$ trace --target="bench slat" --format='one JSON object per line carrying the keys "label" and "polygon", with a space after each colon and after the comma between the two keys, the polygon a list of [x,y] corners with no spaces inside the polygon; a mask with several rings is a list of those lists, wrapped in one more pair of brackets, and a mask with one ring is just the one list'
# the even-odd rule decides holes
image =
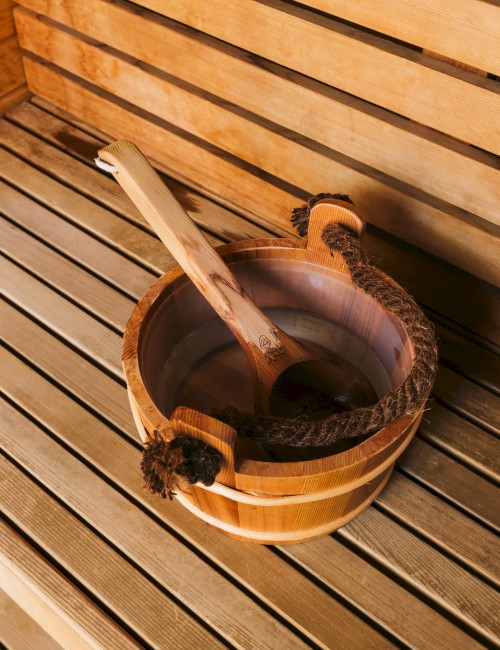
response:
{"label": "bench slat", "polygon": [[39,650],[63,650],[61,646],[40,626],[14,601],[2,590],[0,590],[0,613],[2,624],[0,631],[0,641],[7,650],[32,650],[34,646]]}
{"label": "bench slat", "polygon": [[19,88],[23,83],[24,77],[21,59],[21,53],[17,36],[11,36],[1,42],[1,51],[2,65],[0,69],[0,85],[2,98],[10,93],[19,92]]}
{"label": "bench slat", "polygon": [[[471,380],[476,382],[485,388],[499,395],[498,377],[500,376],[500,360],[499,356],[479,345],[470,339],[471,333],[467,332],[469,339],[439,322],[434,322],[439,348],[440,357],[445,359],[450,364],[452,369],[458,369]],[[456,324],[451,325],[456,328]]]}
{"label": "bench slat", "polygon": [[[402,249],[402,242],[391,244],[387,239],[383,240],[379,231],[376,235],[369,232],[365,236],[365,244],[372,255],[381,257],[382,266],[405,286],[421,301],[445,313],[447,309],[461,309],[459,314],[450,313],[456,322],[457,318],[465,323],[472,318],[477,319],[473,324],[480,329],[487,325],[488,314],[481,311],[485,304],[494,302],[494,295],[480,295],[479,286],[468,286],[471,279],[461,278],[462,296],[467,295],[468,306],[476,303],[473,308],[463,308],[464,301],[448,291],[449,278],[441,264],[408,247]],[[34,105],[25,103],[8,114],[31,130],[40,131],[39,135],[57,144],[59,139],[69,140],[64,149],[73,156],[88,161],[88,154],[79,152],[79,141],[85,141],[84,153],[88,147],[95,151],[106,141],[101,138],[93,138],[87,131],[96,131],[85,124],[86,132],[69,124],[68,120],[76,121],[75,117],[64,114],[53,105],[49,105],[38,98],[33,99],[46,110],[41,111]],[[234,240],[243,237],[267,237],[266,231],[196,195],[196,199],[188,198],[187,209],[193,201],[199,211],[194,216],[199,223],[222,239]],[[446,342],[448,349],[453,349],[453,356],[446,357],[450,361],[457,357],[466,364],[468,374],[473,372],[492,388],[497,376],[496,366],[500,372],[499,360],[491,355],[485,358],[485,352],[476,346],[474,350],[459,337],[455,343],[451,343],[452,333],[437,326],[441,352]],[[38,139],[30,155],[35,157],[42,144]],[[64,117],[64,121],[47,112],[47,110],[56,111]],[[16,195],[16,201],[20,204],[28,199],[22,195]],[[65,158],[63,167],[71,167],[73,160]],[[106,199],[95,191],[95,198],[102,203]],[[426,280],[427,274],[433,277],[432,288]],[[32,218],[30,228],[41,227]],[[52,237],[58,239],[58,229],[53,229]],[[175,181],[169,179],[170,187],[175,189]],[[44,157],[43,164],[50,162]],[[9,214],[12,218],[13,206]],[[438,290],[442,283],[443,291]],[[419,265],[420,271],[414,272]],[[77,255],[76,249],[71,255]],[[143,289],[134,295],[140,295]],[[230,222],[227,215],[231,215]]]}
{"label": "bench slat", "polygon": [[[7,147],[79,192],[104,205],[124,217],[136,222],[152,232],[150,227],[112,177],[102,172],[95,166],[94,159],[99,151],[106,143],[70,126],[31,104],[24,103],[9,111],[9,118],[14,118],[24,129],[17,128],[12,124],[5,121],[0,123],[0,141]],[[180,203],[198,224],[224,240],[256,239],[268,236],[266,231],[187,189],[169,178],[168,185]],[[66,155],[58,148],[61,144],[75,155],[80,147],[79,159],[87,164],[81,164],[73,157]],[[36,131],[37,138],[25,130],[27,128]],[[47,144],[49,139],[56,147]]]}
{"label": "bench slat", "polygon": [[[2,506],[5,514],[51,557],[92,593],[93,597],[104,603],[122,623],[126,624],[144,641],[154,647],[163,647],[181,650],[189,644],[201,648],[219,649],[225,647],[194,620],[174,601],[151,582],[38,486],[6,460],[0,457],[0,465],[2,473],[1,492]],[[20,493],[24,494],[22,500],[16,496]]]}
{"label": "bench slat", "polygon": [[[147,271],[95,238],[62,219],[54,213],[8,185],[0,181],[1,212],[22,228],[56,248],[63,254],[115,286],[137,300],[155,280],[157,276]],[[29,173],[29,167],[24,169]]]}
{"label": "bench slat", "polygon": [[498,483],[500,479],[500,444],[499,440],[463,418],[438,404],[434,403],[426,414],[419,428],[420,435],[426,440],[441,449],[457,457],[463,462],[494,481]]}
{"label": "bench slat", "polygon": [[[350,649],[350,630],[357,630],[361,637],[360,643],[368,647],[385,642],[368,627],[364,627],[356,617],[263,547],[251,545],[245,547],[244,555],[238,552],[239,544],[210,530],[176,502],[166,504],[157,497],[151,497],[141,488],[140,451],[128,445],[101,423],[10,354],[0,353],[5,368],[10,368],[23,383],[31,385],[35,394],[35,400],[24,399],[21,390],[0,370],[8,396],[29,412],[95,466],[158,518],[164,521],[189,543],[218,563],[225,572],[229,572],[260,598],[327,649],[336,640]],[[49,404],[59,404],[59,408],[53,409]],[[91,438],[85,433],[92,430]],[[67,363],[71,368],[71,356]]]}
{"label": "bench slat", "polygon": [[[131,417],[125,390],[100,372],[93,366],[7,304],[0,302],[0,332],[16,350],[42,371],[62,383],[78,398],[118,426],[134,439],[139,439]],[[500,572],[496,557],[496,538],[458,511],[453,510],[427,491],[400,474],[395,474],[388,487],[378,498],[378,502],[408,525],[414,528],[434,542],[438,541],[443,547],[494,581],[498,579]],[[433,432],[432,419],[428,430]],[[392,481],[398,486],[391,490]],[[459,529],[463,530],[463,535],[457,534]]]}
{"label": "bench slat", "polygon": [[[435,415],[430,415],[431,424],[422,423],[422,429],[424,437],[466,461],[494,478],[498,468],[495,462],[496,441],[490,436],[477,429],[471,424],[465,423],[453,413],[436,404]],[[63,271],[54,263],[58,258],[50,251],[46,250],[48,259],[44,263],[43,256],[44,252],[40,244],[32,240],[22,232],[20,237],[12,239],[6,230],[3,245],[9,255],[13,256],[19,263],[27,266],[30,271],[40,274],[43,280],[50,283],[78,304],[88,304],[88,285],[92,285],[94,294],[100,296],[99,283],[95,278],[87,278],[85,272],[73,266],[69,261],[60,259]],[[59,306],[54,317],[43,307],[44,300],[33,301],[30,295],[38,295],[38,282],[15,267],[14,272],[20,278],[24,277],[28,285],[24,287],[25,293],[21,306],[61,334],[64,328],[64,323],[65,304],[59,296],[52,296],[46,287],[41,288],[41,297],[46,296],[48,305],[55,301]],[[107,286],[103,286],[104,303],[93,301],[90,308],[103,319],[109,314],[121,315],[117,326],[122,329],[132,309],[133,304]],[[109,365],[111,350],[107,350],[104,356],[101,348],[96,344],[101,338],[99,331],[106,333],[96,322],[97,334],[94,343],[90,342],[86,328],[82,331],[76,319],[73,325],[74,330],[72,342],[97,361]],[[452,371],[445,369],[445,376],[452,377],[457,387],[454,392],[459,395],[459,403],[462,409],[467,408],[467,399],[460,396],[460,391],[467,393],[474,391],[484,393],[480,402],[486,412],[488,403],[499,398],[472,384],[472,390],[468,382]],[[119,368],[119,353],[118,340],[111,345],[114,351],[113,361],[115,370]],[[441,396],[438,383],[435,392],[437,396]],[[11,300],[15,296],[11,288]],[[26,294],[27,287],[32,287],[30,291]],[[463,389],[464,382],[469,391]],[[41,263],[37,265],[38,258],[41,258]],[[69,306],[70,311],[77,309]],[[435,424],[431,423],[434,416]]]}
{"label": "bench slat", "polygon": [[[35,62],[27,60],[27,66],[37,71],[47,83],[39,87],[45,96],[51,87],[54,91],[50,98],[60,104],[63,96],[65,107],[81,118],[100,117],[100,126],[116,137],[129,137],[136,138],[136,134],[149,132],[151,137],[144,141],[143,148],[146,154],[157,161],[171,155],[170,166],[163,166],[170,173],[175,166],[182,169],[184,179],[189,174],[198,179],[200,169],[208,170],[211,179],[205,179],[213,192],[224,195],[224,205],[229,203],[246,215],[250,211],[254,220],[263,223],[274,221],[273,230],[277,229],[278,218],[289,223],[292,208],[300,204],[301,200],[210,153],[132,112],[127,112],[125,120],[122,108],[107,99],[84,88],[80,88],[70,79],[61,77]],[[498,292],[490,285],[480,282],[457,269],[432,260],[426,261],[421,254],[402,242],[385,238],[382,243],[368,234],[366,238],[371,254],[383,260],[383,268],[416,295],[425,293],[425,301],[421,295],[419,300],[439,311],[445,310],[448,317],[467,326],[471,329],[494,341],[500,341],[498,310]],[[456,286],[457,277],[470,302],[464,302],[462,293],[450,292],[449,286]],[[433,277],[431,292],[428,277]],[[422,264],[427,268],[423,273]]]}
{"label": "bench slat", "polygon": [[4,219],[0,218],[0,250],[12,260],[20,264],[40,279],[73,300],[77,299],[79,307],[91,312],[93,316],[99,318],[114,328],[123,331],[135,303],[82,269],[77,267],[71,262]]}
{"label": "bench slat", "polygon": [[437,612],[431,609],[413,594],[404,590],[388,576],[374,566],[366,562],[360,563],[357,554],[343,545],[336,536],[325,537],[300,545],[282,547],[281,552],[295,562],[305,571],[327,587],[339,591],[348,601],[371,612],[377,621],[388,628],[402,641],[411,647],[433,650],[439,648],[445,650],[456,648],[476,648],[483,647]]}
{"label": "bench slat", "polygon": [[141,229],[125,221],[109,211],[54,180],[5,150],[0,149],[0,176],[20,189],[26,189],[31,197],[61,214],[72,222],[134,259],[147,264],[153,273],[160,273],[163,268],[169,268],[172,264],[172,258],[163,244]]}
{"label": "bench slat", "polygon": [[418,533],[431,543],[437,545],[462,563],[483,575],[491,582],[500,585],[500,559],[497,552],[498,544],[497,536],[459,511],[455,509],[435,495],[400,472],[396,470],[387,486],[377,499],[377,505],[385,512],[389,513],[408,528]]}
{"label": "bench slat", "polygon": [[[54,403],[54,397],[49,397],[39,380],[34,377],[27,378],[26,371],[30,375],[33,371],[23,370],[24,374],[23,383],[29,382],[32,386],[38,384],[36,389],[37,403],[39,399],[39,407],[33,399],[30,404],[23,404],[23,408],[28,408],[35,417],[44,419],[46,426],[51,426],[49,420],[45,420],[48,412],[45,405]],[[89,445],[97,448],[97,452],[102,458],[103,454],[99,453],[99,449],[106,448],[110,449],[110,443],[102,444],[95,438],[98,434],[100,427],[92,426],[94,433],[94,439],[90,441],[85,437],[80,441],[79,445],[84,444],[88,449]],[[64,415],[62,416],[72,422],[77,421],[77,417],[82,418],[76,415],[75,407],[68,403],[63,409]],[[114,467],[122,455],[115,447],[112,455]],[[11,399],[19,399],[16,395],[18,392],[13,385],[11,388],[7,387],[10,395]],[[85,425],[83,421],[75,427],[76,431],[84,431],[88,429],[90,425]],[[5,371],[10,375],[13,375],[12,362],[7,363],[5,359],[2,366],[11,368]],[[19,378],[21,371],[19,364],[16,363],[16,369],[15,373]],[[104,454],[104,462],[108,463],[109,454]],[[124,468],[123,473],[129,475],[131,471]],[[60,428],[64,430],[64,425],[61,421]],[[96,451],[93,451],[93,458],[95,459]],[[89,452],[85,452],[87,458]],[[126,481],[131,480],[127,477]],[[6,377],[4,381],[9,379]]]}
{"label": "bench slat", "polygon": [[121,337],[72,304],[5,258],[0,258],[0,273],[3,277],[2,287],[3,291],[8,298],[55,331],[59,336],[63,336],[74,345],[81,346],[84,353],[94,358],[98,357],[100,364],[120,379],[123,375],[119,353],[121,346]]}
{"label": "bench slat", "polygon": [[437,378],[434,390],[441,400],[462,415],[472,420],[479,426],[498,434],[500,433],[500,398],[449,369],[442,366]]}
{"label": "bench slat", "polygon": [[[229,14],[222,0],[208,0],[201,5],[193,0],[167,5],[157,0],[144,0],[138,4],[263,57],[271,60],[397,113],[495,153],[500,152],[500,144],[490,128],[484,129],[484,123],[493,126],[498,108],[493,82],[468,73],[437,62],[416,52],[409,52],[403,47],[308,11],[276,0],[264,4],[243,0],[233,2]],[[26,4],[41,14],[44,8],[37,0],[26,0]],[[460,114],[448,108],[457,105],[464,107]],[[247,29],[251,24],[259,24],[259,30]],[[426,88],[425,94],[418,91],[422,87]]]}
{"label": "bench slat", "polygon": [[500,531],[500,513],[492,508],[492,504],[496,502],[498,491],[493,484],[455,461],[443,453],[418,438],[414,438],[411,444],[399,459],[398,464],[408,475],[414,478],[461,509],[467,512],[496,531]]}
{"label": "bench slat", "polygon": [[431,598],[493,642],[497,641],[500,630],[500,620],[498,616],[500,601],[499,593],[475,578],[381,513],[372,508],[367,510],[340,530],[339,534],[360,547],[387,567],[403,576],[418,589],[423,591]]}
{"label": "bench slat", "polygon": [[35,364],[48,376],[113,424],[135,441],[139,442],[139,436],[130,409],[126,391],[122,385],[101,371],[93,364],[69,348],[60,340],[48,332],[22,313],[4,301],[0,299],[0,335],[15,351]]}
{"label": "bench slat", "polygon": [[[64,252],[85,265],[84,250],[93,263],[87,265],[90,269],[121,287],[137,299],[153,281],[154,277],[100,243],[72,227],[12,188],[0,182],[0,194],[2,198],[2,210],[8,217],[52,244],[56,244]],[[493,301],[493,296],[479,295],[477,286],[467,287],[462,277],[462,296],[467,295],[467,301],[457,298],[446,289],[450,280],[443,267],[427,259],[413,249],[401,250],[401,241],[398,246],[367,233],[365,240],[368,251],[383,258],[379,262],[383,268],[406,286],[420,300],[442,310],[453,309],[454,304],[463,311],[453,316],[467,322],[467,318],[477,318],[474,325],[480,328],[486,324],[481,309],[485,303]],[[499,367],[498,358],[438,324],[437,329],[441,353],[444,358],[481,382],[485,382],[488,388],[495,390]],[[253,232],[245,232],[248,222],[236,217],[234,223],[228,225],[227,220],[220,218],[219,211],[213,212],[213,204],[199,200],[201,212],[196,215],[197,220],[222,238],[233,235],[233,229],[241,227],[245,236],[265,236],[265,231],[256,227]],[[63,121],[43,112],[50,120],[43,123],[44,129],[43,138],[49,137],[51,127],[55,136],[60,130],[72,128]],[[72,138],[90,137],[84,131],[72,129],[69,134]],[[31,151],[31,156],[37,155],[41,143],[38,138]],[[64,158],[64,167],[72,167],[72,158]],[[433,277],[432,287],[425,280],[427,273]],[[105,199],[97,191],[94,197],[101,202]],[[95,150],[102,144],[103,140],[95,140]],[[116,259],[116,273],[112,264],[111,259]],[[78,155],[78,151],[71,147],[72,155]],[[104,273],[104,267],[111,266],[108,273]],[[443,293],[439,292],[440,281],[443,286]],[[48,160],[44,158],[42,163],[47,164]],[[95,248],[95,256],[90,255]],[[28,123],[30,129],[35,125]],[[422,268],[416,273],[417,266]],[[469,308],[475,302],[474,308]]]}
{"label": "bench slat", "polygon": [[78,650],[88,650],[99,646],[117,650],[136,649],[140,647],[124,631],[38,553],[3,521],[0,521],[0,573],[4,590],[51,636],[63,647]]}
{"label": "bench slat", "polygon": [[[131,506],[129,501],[64,450],[14,410],[7,406],[3,409],[2,428],[7,451],[35,477],[125,554],[194,613],[202,618],[223,637],[238,648],[250,647],[261,648],[276,647],[303,648],[307,646],[232,584],[215,572],[195,554],[139,509]],[[385,648],[387,644],[381,637],[368,644],[375,648],[380,640]],[[65,424],[59,433],[71,433]],[[111,454],[102,449],[102,455],[109,458]],[[247,570],[251,573],[255,569],[247,564]],[[128,467],[127,476],[133,471],[133,467]],[[220,535],[213,533],[219,540]]]}

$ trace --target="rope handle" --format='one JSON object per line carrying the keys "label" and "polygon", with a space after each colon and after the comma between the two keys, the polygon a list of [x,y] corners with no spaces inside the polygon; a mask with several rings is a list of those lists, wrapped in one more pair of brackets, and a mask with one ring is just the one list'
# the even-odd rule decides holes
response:
{"label": "rope handle", "polygon": [[[231,407],[215,411],[211,414],[215,419],[229,426],[224,431],[236,430],[238,436],[271,445],[275,444],[298,448],[327,446],[342,440],[370,434],[389,425],[405,416],[413,416],[420,411],[431,390],[437,371],[438,354],[433,326],[413,299],[385,274],[371,264],[359,241],[359,235],[364,231],[364,225],[348,196],[335,194],[320,194],[313,198],[304,206],[293,211],[292,222],[301,236],[308,235],[310,218],[313,214],[307,247],[311,254],[339,256],[353,282],[374,298],[403,324],[412,343],[414,355],[412,368],[403,384],[389,393],[372,406],[334,414],[321,420],[307,421],[248,414]],[[186,448],[176,468],[171,465],[172,451],[164,450],[154,455],[154,463],[147,462],[147,456],[151,457],[151,446],[146,445],[143,467],[147,486],[151,489],[156,480],[149,480],[158,465],[158,456],[165,451],[165,461],[169,466],[169,481],[172,486],[172,475],[185,473],[182,468],[187,465],[190,471],[188,482],[194,483],[200,480],[207,485],[214,482],[218,473],[227,461],[220,452],[198,439],[196,444],[204,446],[202,452],[198,453],[199,463],[196,468],[195,454]],[[207,448],[211,450],[210,471],[204,458]],[[331,221],[332,206],[336,215],[343,217],[337,221]],[[331,219],[323,217],[329,210]]]}

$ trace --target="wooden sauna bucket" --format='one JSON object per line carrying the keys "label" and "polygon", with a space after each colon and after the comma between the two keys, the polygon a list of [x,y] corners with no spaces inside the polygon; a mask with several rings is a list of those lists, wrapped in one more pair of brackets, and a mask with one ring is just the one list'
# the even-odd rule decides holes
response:
{"label": "wooden sauna bucket", "polygon": [[[223,453],[225,464],[211,487],[198,483],[176,493],[177,499],[202,520],[233,538],[258,543],[297,543],[325,535],[343,525],[365,509],[386,485],[395,461],[411,441],[422,415],[402,418],[349,449],[316,457],[298,452],[295,460],[274,462],[261,458],[251,443],[237,439],[233,428],[192,408],[208,412],[214,407],[233,405],[250,411],[252,407],[251,381],[246,359],[232,334],[178,266],[157,280],[139,301],[127,325],[123,346],[123,362],[132,410],[141,438],[146,442],[156,429],[170,436],[187,434],[204,440]],[[402,384],[412,367],[413,347],[401,322],[352,282],[347,266],[339,253],[330,254],[319,236],[331,212],[323,214],[319,205],[311,211],[308,240],[274,239],[244,241],[222,246],[217,249],[250,296],[279,326],[292,335],[336,352],[362,370],[380,397]]]}

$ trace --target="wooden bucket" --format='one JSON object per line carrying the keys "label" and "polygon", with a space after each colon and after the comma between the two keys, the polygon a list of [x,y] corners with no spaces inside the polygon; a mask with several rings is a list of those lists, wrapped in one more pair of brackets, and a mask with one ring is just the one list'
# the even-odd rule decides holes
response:
{"label": "wooden bucket", "polygon": [[[422,415],[402,418],[351,448],[282,452],[278,463],[249,441],[237,439],[233,428],[200,412],[227,405],[252,410],[251,379],[246,359],[231,333],[178,266],[156,281],[138,303],[125,330],[123,360],[132,410],[142,439],[146,442],[155,430],[170,436],[185,434],[201,439],[223,452],[224,464],[214,484],[208,487],[199,483],[177,491],[177,499],[202,520],[233,538],[259,543],[297,543],[327,534],[348,522],[368,506],[387,483],[395,461],[410,442]],[[381,397],[402,383],[412,367],[413,347],[401,322],[352,282],[347,266],[340,253],[331,254],[321,240],[322,227],[332,218],[332,211],[319,205],[311,211],[308,240],[272,239],[245,241],[218,247],[218,251],[252,298],[276,323],[292,335],[336,352],[361,369]]]}

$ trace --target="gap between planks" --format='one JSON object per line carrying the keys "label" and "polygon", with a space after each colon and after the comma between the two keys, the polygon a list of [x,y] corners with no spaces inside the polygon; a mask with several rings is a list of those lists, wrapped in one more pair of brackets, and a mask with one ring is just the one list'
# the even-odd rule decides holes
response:
{"label": "gap between planks", "polygon": [[[369,251],[375,254],[383,259],[385,270],[405,285],[411,287],[420,301],[426,303],[436,301],[436,305],[442,309],[453,305],[447,305],[453,297],[444,285],[452,281],[451,275],[444,265],[434,268],[429,259],[424,260],[421,252],[419,259],[413,260],[414,253],[410,250],[401,251],[402,242],[388,247],[389,242],[382,242],[368,233],[365,239]],[[471,294],[470,299],[477,302],[474,310],[469,309],[463,313],[463,301],[456,303],[462,311],[453,318],[467,319],[471,317],[475,319],[475,325],[484,327],[488,320],[484,313],[485,319],[481,314],[484,304],[494,301],[494,295],[480,296],[479,292],[482,287],[478,286],[467,288],[465,283],[463,288]],[[433,291],[429,293],[429,288],[424,281],[417,286],[414,285],[423,276],[420,268],[418,274],[414,272],[418,266],[430,266],[426,271],[433,276],[446,274],[442,279],[443,291],[436,292],[440,284],[433,283]],[[68,125],[59,120],[48,122],[41,120],[46,132],[51,128],[54,133],[60,132],[61,128],[70,129]],[[82,130],[71,129],[68,138],[81,139]],[[43,164],[50,166],[53,156],[43,158]],[[31,156],[39,155],[40,147],[39,145],[31,152]],[[72,167],[72,159],[65,159],[65,167]],[[246,228],[248,222],[242,220],[242,227]],[[73,155],[77,155],[78,151],[70,150]],[[198,218],[206,219],[203,213]],[[18,196],[16,201],[20,201],[22,197]],[[478,294],[476,299],[473,291]],[[100,145],[95,143],[96,148]],[[464,282],[465,278],[460,281]]]}
{"label": "gap between planks", "polygon": [[[169,511],[167,516],[170,518],[170,516],[181,515],[186,519],[186,525],[187,530],[183,530],[184,534],[188,533],[190,527],[195,525],[195,531],[197,527],[203,527],[203,524],[200,522],[188,521],[191,516],[187,513],[181,508],[181,512],[174,509],[174,504],[169,504],[173,506],[172,507],[173,512]],[[101,453],[101,457],[104,458],[104,462],[109,465],[109,461],[112,457],[113,460],[112,463],[115,469],[111,471],[116,473],[117,463],[117,459],[123,456],[123,454],[118,452],[116,445],[113,445],[114,449],[112,452],[103,454]],[[129,476],[126,480],[129,485],[128,488],[129,492],[132,488],[133,493],[137,491],[137,488],[131,487],[130,479],[129,475],[133,465],[124,458],[122,462],[123,466],[122,474]],[[104,446],[110,449],[110,443],[101,444],[98,439],[94,441],[88,441],[85,443],[87,446],[91,445],[100,450]],[[218,533],[214,533],[214,538],[213,540],[215,544],[218,544],[218,549],[221,545],[223,547],[227,544],[231,545],[231,540],[222,540],[218,542],[217,539],[221,537]],[[146,501],[150,501],[155,510],[159,507],[159,503],[157,499],[150,499],[146,498]],[[29,406],[30,409],[35,417],[40,417],[40,412],[37,416],[37,409],[33,410],[33,406]],[[208,542],[207,535],[203,535],[203,531],[199,531],[202,534],[203,544],[206,544]],[[67,417],[72,421],[74,421],[75,417],[74,413],[68,413]],[[63,435],[67,435],[69,432],[63,433],[64,425],[62,422],[59,426]],[[64,409],[64,413],[68,412],[68,404]],[[109,467],[107,470],[103,470],[109,475]],[[95,431],[95,436],[98,436],[98,430]],[[144,500],[144,496],[140,495],[141,500]],[[44,403],[46,403],[46,399],[42,398]],[[251,549],[260,548],[252,546]],[[138,471],[138,467],[136,471],[134,468],[134,473]],[[45,424],[49,424],[47,420]],[[53,428],[53,424],[49,426]],[[93,460],[94,464],[95,462],[95,457]],[[47,460],[44,462],[48,462],[48,458]],[[95,451],[94,453],[94,458],[95,456]],[[329,556],[332,554],[330,552]],[[299,548],[300,544],[297,548]],[[233,544],[234,547],[234,541]]]}
{"label": "gap between planks", "polygon": [[[115,459],[117,455],[116,452],[116,450],[113,455],[114,457]],[[65,411],[67,411],[68,407],[66,407]],[[39,392],[40,389],[39,388],[37,392]],[[107,446],[109,447],[109,443]],[[19,372],[19,371],[18,370],[18,372]],[[44,401],[45,401],[45,400],[44,399]],[[32,407],[31,406],[31,408],[32,408]],[[72,419],[73,419],[73,418],[72,417]]]}
{"label": "gap between planks", "polygon": [[[59,335],[70,335],[73,344],[79,342],[84,352],[89,356],[104,360],[106,366],[122,377],[118,354],[109,352],[111,348],[118,350],[118,340],[94,323],[92,316],[96,315],[101,319],[118,318],[116,333],[121,334],[133,305],[132,301],[124,301],[123,297],[104,285],[104,300],[97,280],[91,283],[82,270],[75,269],[67,260],[57,258],[53,252],[20,231],[16,232],[13,226],[3,228],[0,220],[0,231],[3,235],[3,246],[6,254],[15,258],[18,263],[24,266],[50,286],[56,285],[58,291],[70,299],[71,303],[66,311],[62,297],[50,291],[49,287],[39,286],[37,282],[24,274],[7,260],[2,263],[10,271],[4,287],[10,299],[50,326],[55,326]],[[448,434],[443,439],[424,425],[423,429],[431,439],[454,452],[458,445],[458,456],[462,458],[472,455],[472,465],[481,465],[481,470],[487,473],[494,472],[494,464],[489,468],[488,457],[493,441],[487,435],[477,430],[475,446],[471,446],[466,436],[460,434],[458,443]],[[499,398],[474,385],[468,386],[466,380],[456,376],[463,383],[459,385],[464,395],[460,402],[467,403],[467,392],[462,385],[482,395],[481,404],[488,398],[491,402],[490,408],[494,408],[494,401],[499,402]],[[446,416],[439,421],[447,426],[452,425],[456,417],[443,411],[438,407],[436,412]],[[79,307],[82,303],[87,306],[87,312],[79,323]],[[451,371],[445,370],[448,379],[456,377]],[[484,445],[482,452],[476,443]],[[106,347],[99,346],[102,338]],[[470,409],[474,413],[475,401]]]}

